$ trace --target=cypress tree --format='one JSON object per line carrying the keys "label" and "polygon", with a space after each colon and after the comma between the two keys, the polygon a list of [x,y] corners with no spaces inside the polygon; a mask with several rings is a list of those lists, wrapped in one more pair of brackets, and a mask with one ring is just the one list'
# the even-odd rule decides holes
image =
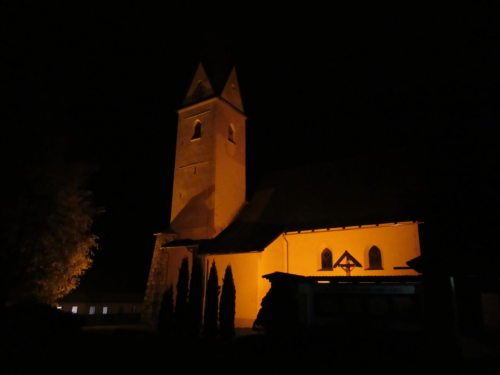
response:
{"label": "cypress tree", "polygon": [[182,334],[186,334],[187,320],[187,302],[188,294],[189,272],[189,268],[188,258],[184,258],[182,261],[181,266],[179,270],[179,274],[176,289],[177,290],[174,316],[175,318],[175,323],[178,333]]}
{"label": "cypress tree", "polygon": [[230,338],[234,337],[235,331],[234,325],[235,315],[235,302],[236,292],[232,273],[232,269],[230,265],[226,269],[224,274],[222,290],[220,301],[219,321],[220,325],[220,333],[223,338]]}
{"label": "cypress tree", "polygon": [[188,329],[191,336],[197,337],[200,333],[202,322],[203,294],[203,287],[202,266],[199,258],[194,256],[192,267],[190,284],[188,305],[189,323]]}
{"label": "cypress tree", "polygon": [[172,333],[174,318],[173,286],[169,286],[164,293],[162,298],[159,312],[158,323],[158,329],[160,333]]}
{"label": "cypress tree", "polygon": [[205,336],[209,337],[213,337],[217,336],[218,330],[217,318],[218,316],[218,299],[219,291],[218,278],[216,266],[214,260],[211,267],[207,284],[205,302],[204,325],[204,332]]}

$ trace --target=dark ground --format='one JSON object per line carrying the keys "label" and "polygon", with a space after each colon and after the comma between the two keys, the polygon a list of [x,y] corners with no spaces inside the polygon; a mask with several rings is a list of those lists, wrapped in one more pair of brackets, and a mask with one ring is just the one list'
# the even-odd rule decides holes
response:
{"label": "dark ground", "polygon": [[[159,373],[185,373],[195,371],[226,373],[251,372],[301,372],[308,373],[318,371],[359,373],[364,370],[377,373],[420,374],[425,371],[439,371],[448,374],[491,373],[498,373],[498,357],[500,347],[487,338],[462,340],[460,346],[454,345],[452,340],[447,340],[421,332],[332,331],[322,330],[314,332],[292,333],[282,336],[271,336],[246,330],[238,332],[237,337],[229,341],[201,339],[178,339],[163,336],[139,326],[92,327],[80,328],[74,316],[66,315],[58,321],[41,314],[26,322],[21,313],[14,318],[2,319],[3,332],[2,349],[5,367],[13,366],[21,373],[34,366],[39,371],[45,369],[61,371],[110,372],[133,371]],[[42,316],[44,323],[36,322]]]}

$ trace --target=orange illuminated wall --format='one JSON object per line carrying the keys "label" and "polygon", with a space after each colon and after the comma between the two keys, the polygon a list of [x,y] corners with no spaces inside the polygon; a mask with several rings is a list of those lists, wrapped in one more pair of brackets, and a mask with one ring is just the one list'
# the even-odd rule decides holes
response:
{"label": "orange illuminated wall", "polygon": [[[236,316],[235,323],[237,327],[251,327],[260,308],[261,301],[270,288],[270,283],[261,276],[275,272],[285,272],[307,276],[346,276],[346,272],[339,267],[328,270],[321,270],[321,253],[326,248],[331,250],[334,264],[346,250],[363,266],[354,268],[351,272],[351,276],[386,276],[417,275],[417,271],[407,268],[406,262],[420,255],[420,246],[418,232],[418,223],[411,222],[326,229],[298,232],[287,232],[280,235],[261,252],[204,255],[202,258],[206,275],[208,275],[208,268],[215,260],[221,287],[225,268],[231,264],[236,290]],[[182,258],[189,257],[191,267],[192,253],[186,248],[168,248],[168,259],[167,284],[175,287]],[[369,251],[374,245],[381,251],[381,269],[369,269]]]}
{"label": "orange illuminated wall", "polygon": [[[357,260],[361,263],[362,267],[355,267],[350,276],[382,276],[417,275],[416,271],[409,269],[404,269],[400,267],[407,267],[407,261],[420,255],[420,248],[417,223],[409,222],[395,224],[386,224],[357,227],[339,228],[302,232],[286,232],[282,237],[288,256],[288,273],[311,276],[346,276],[345,271],[338,267],[330,271],[321,271],[321,252],[327,248],[332,252],[334,264],[346,250]],[[369,268],[369,251],[374,245],[381,251],[382,269],[373,270]]]}

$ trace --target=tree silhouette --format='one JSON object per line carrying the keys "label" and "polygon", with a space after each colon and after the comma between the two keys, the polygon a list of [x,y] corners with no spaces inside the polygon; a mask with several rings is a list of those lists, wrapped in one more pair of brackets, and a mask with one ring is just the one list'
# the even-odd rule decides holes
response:
{"label": "tree silhouette", "polygon": [[295,331],[301,327],[299,316],[299,307],[297,297],[297,286],[293,281],[277,279],[272,281],[271,288],[262,300],[260,309],[254,324],[254,328],[263,328],[267,333],[276,334],[274,333],[283,334]]}
{"label": "tree silhouette", "polygon": [[204,332],[205,336],[210,337],[215,337],[218,332],[217,316],[218,318],[218,301],[219,291],[218,278],[216,266],[213,260],[211,267],[207,284],[206,293],[205,303],[204,324]]}
{"label": "tree silhouette", "polygon": [[97,247],[97,237],[90,232],[95,217],[101,210],[95,207],[90,192],[84,188],[88,174],[88,169],[84,164],[68,161],[66,144],[51,141],[50,144],[40,136],[34,141],[24,136],[18,143],[10,137],[5,137],[19,146],[15,151],[15,156],[3,157],[2,174],[8,177],[3,179],[1,188],[0,203],[0,304],[33,300],[48,303],[53,303],[67,294],[79,285],[80,278],[91,265],[93,249]]}
{"label": "tree silhouette", "polygon": [[172,333],[174,325],[174,310],[173,291],[173,287],[169,286],[164,293],[162,298],[159,312],[158,323],[158,328],[159,332],[164,333]]}
{"label": "tree silhouette", "polygon": [[178,333],[182,334],[186,334],[187,322],[187,302],[188,294],[189,272],[189,265],[188,258],[184,258],[182,261],[181,266],[179,270],[179,274],[176,289],[176,301],[174,315],[175,321],[175,325]]}
{"label": "tree silhouette", "polygon": [[202,322],[203,296],[203,286],[202,267],[200,259],[194,255],[193,260],[190,284],[188,306],[188,318],[189,322],[188,327],[190,335],[196,337],[200,334]]}
{"label": "tree silhouette", "polygon": [[235,329],[234,330],[235,308],[235,302],[236,292],[232,273],[232,269],[230,265],[226,269],[224,274],[223,283],[220,301],[219,321],[220,325],[220,333],[223,338],[230,338],[234,337]]}

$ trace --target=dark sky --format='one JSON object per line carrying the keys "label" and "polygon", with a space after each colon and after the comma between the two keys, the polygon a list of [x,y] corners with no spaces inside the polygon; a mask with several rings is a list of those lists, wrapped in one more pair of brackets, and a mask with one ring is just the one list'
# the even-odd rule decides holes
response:
{"label": "dark sky", "polygon": [[97,202],[107,211],[97,220],[95,230],[101,239],[94,268],[83,280],[82,289],[137,291],[143,288],[153,246],[153,234],[168,225],[176,126],[176,114],[197,65],[201,61],[214,70],[223,70],[234,64],[237,68],[247,116],[247,169],[250,195],[260,179],[273,171],[296,165],[337,160],[354,155],[372,156],[383,153],[399,160],[417,155],[428,161],[434,158],[447,158],[448,149],[461,150],[476,163],[496,158],[497,142],[494,136],[499,119],[500,45],[492,13],[467,11],[417,15],[378,13],[321,16],[323,11],[263,14],[239,11],[212,18],[203,11],[169,9],[163,2],[137,8],[106,2],[81,8],[76,5],[4,5],[2,13],[2,100],[7,109],[2,115],[4,135],[21,132],[30,138],[64,136],[74,157],[90,162],[94,171],[89,185]]}

